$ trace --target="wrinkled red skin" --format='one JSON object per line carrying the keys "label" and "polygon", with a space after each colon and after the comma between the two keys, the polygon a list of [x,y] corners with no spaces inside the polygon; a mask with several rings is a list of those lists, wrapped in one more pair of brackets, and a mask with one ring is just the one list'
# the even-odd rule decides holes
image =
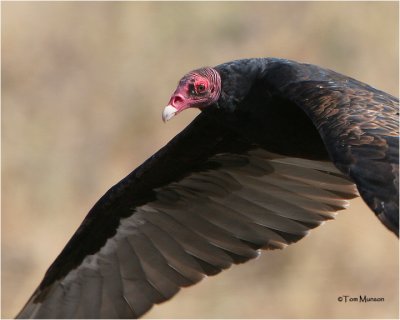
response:
{"label": "wrinkled red skin", "polygon": [[179,110],[175,113],[177,114],[188,108],[204,108],[216,102],[220,96],[221,88],[221,84],[220,77],[216,70],[211,68],[203,68],[191,72],[184,76],[180,81],[177,88],[171,97],[168,104]]}

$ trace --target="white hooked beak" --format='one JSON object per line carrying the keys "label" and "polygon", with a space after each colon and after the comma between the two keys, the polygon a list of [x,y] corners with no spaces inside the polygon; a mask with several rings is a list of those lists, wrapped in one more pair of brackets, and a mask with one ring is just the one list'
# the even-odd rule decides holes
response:
{"label": "white hooked beak", "polygon": [[171,105],[169,105],[165,107],[163,112],[162,115],[162,119],[165,123],[166,122],[172,118],[178,111],[178,109],[177,109]]}

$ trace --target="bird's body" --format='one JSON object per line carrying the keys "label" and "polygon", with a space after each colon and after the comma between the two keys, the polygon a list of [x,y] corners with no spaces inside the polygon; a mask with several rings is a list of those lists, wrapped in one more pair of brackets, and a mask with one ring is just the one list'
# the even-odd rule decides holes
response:
{"label": "bird's body", "polygon": [[203,111],[193,122],[164,147],[111,189],[96,203],[72,238],[47,272],[41,283],[18,317],[139,317],[153,305],[171,298],[180,288],[200,281],[204,275],[213,275],[235,263],[240,263],[257,256],[259,248],[270,249],[281,248],[304,237],[312,229],[346,206],[346,200],[356,196],[358,192],[387,228],[398,234],[398,99],[351,78],[320,67],[281,59],[267,58],[240,60],[194,71],[183,78],[164,113],[165,121],[188,107],[198,107]]}

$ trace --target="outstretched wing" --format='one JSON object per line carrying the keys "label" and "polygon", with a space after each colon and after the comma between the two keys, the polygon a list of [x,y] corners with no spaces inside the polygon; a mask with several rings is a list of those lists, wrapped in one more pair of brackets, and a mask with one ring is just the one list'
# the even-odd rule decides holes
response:
{"label": "outstretched wing", "polygon": [[288,62],[273,64],[266,77],[268,87],[276,89],[275,93],[287,100],[296,104],[308,115],[318,130],[332,161],[342,172],[356,183],[361,196],[386,227],[398,235],[399,231],[399,114],[399,103],[398,99],[384,92],[378,90],[356,80],[326,69],[311,65]]}
{"label": "outstretched wing", "polygon": [[116,318],[139,317],[155,304],[169,299],[183,287],[197,283],[206,275],[214,275],[236,263],[242,263],[257,256],[259,248],[268,249],[282,248],[302,238],[313,228],[334,216],[335,212],[346,207],[348,199],[356,196],[357,192],[353,183],[346,178],[329,162],[291,158],[271,153],[243,140],[202,113],[181,133],[162,149],[105,194],[89,213],[73,237],[49,269],[40,285],[18,316],[20,318]]}

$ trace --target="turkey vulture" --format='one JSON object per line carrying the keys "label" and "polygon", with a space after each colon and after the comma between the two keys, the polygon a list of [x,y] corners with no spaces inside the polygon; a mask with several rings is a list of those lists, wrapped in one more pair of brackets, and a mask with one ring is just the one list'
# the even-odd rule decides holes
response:
{"label": "turkey vulture", "polygon": [[133,318],[141,316],[155,304],[170,299],[182,288],[197,283],[206,275],[214,275],[236,263],[241,263],[258,256],[260,249],[280,249],[305,237],[309,230],[334,217],[335,212],[346,207],[349,199],[360,195],[386,228],[398,236],[398,182],[398,99],[359,81],[317,66],[277,58],[256,58],[239,60],[191,71],[182,78],[163,113],[163,121],[167,120],[188,108],[199,108],[202,112],[195,120],[165,146],[107,192],[92,208],[76,232],[46,273],[44,279],[17,317],[25,318]]}

